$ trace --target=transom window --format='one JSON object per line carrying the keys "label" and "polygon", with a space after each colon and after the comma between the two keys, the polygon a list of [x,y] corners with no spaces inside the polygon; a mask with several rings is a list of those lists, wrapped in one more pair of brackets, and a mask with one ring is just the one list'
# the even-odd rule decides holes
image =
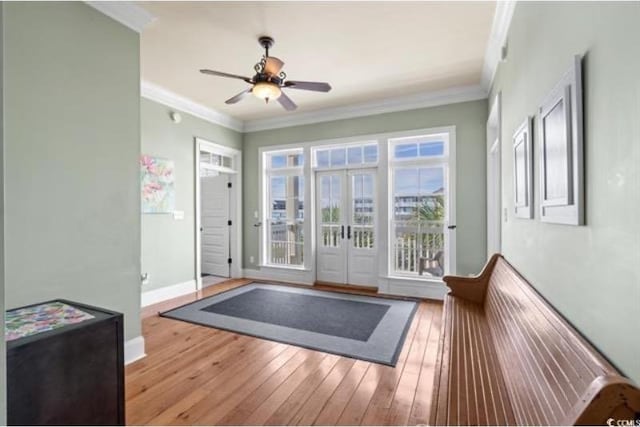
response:
{"label": "transom window", "polygon": [[431,135],[427,136],[423,136],[397,139],[393,140],[393,158],[396,160],[409,160],[444,157],[447,153],[446,135]]}
{"label": "transom window", "polygon": [[338,147],[322,148],[315,149],[315,168],[344,168],[349,166],[374,165],[378,162],[378,147],[377,142],[362,143],[346,145],[342,145]]}

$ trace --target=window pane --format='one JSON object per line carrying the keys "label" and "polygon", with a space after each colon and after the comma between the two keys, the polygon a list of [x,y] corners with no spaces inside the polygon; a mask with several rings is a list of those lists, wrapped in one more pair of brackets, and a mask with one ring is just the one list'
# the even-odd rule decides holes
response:
{"label": "window pane", "polygon": [[414,158],[418,156],[418,148],[417,144],[399,144],[395,146],[395,158],[401,159],[406,158]]}
{"label": "window pane", "polygon": [[329,150],[321,150],[316,152],[317,167],[328,167],[330,166],[329,157]]}
{"label": "window pane", "polygon": [[378,149],[377,145],[368,145],[364,147],[364,162],[367,163],[376,163],[378,160]]}
{"label": "window pane", "polygon": [[275,155],[271,156],[271,168],[281,168],[285,166],[286,164],[286,156],[282,155]]}
{"label": "window pane", "polygon": [[[303,248],[304,244],[303,233],[304,209],[304,176],[279,176],[270,176],[270,211],[267,236],[268,262],[272,264],[291,265],[303,265]],[[322,182],[324,194],[330,194],[330,181]],[[299,161],[293,156],[289,156],[286,161],[290,163]],[[330,203],[326,198],[321,201],[323,206]]]}
{"label": "window pane", "polygon": [[285,154],[271,155],[271,168],[275,169],[287,167],[293,167],[302,166],[304,163],[304,155],[300,153],[292,153],[290,154]]}
{"label": "window pane", "polygon": [[419,154],[421,157],[425,157],[440,156],[444,155],[444,141],[435,141],[433,142],[427,142],[419,144]]}
{"label": "window pane", "polygon": [[349,147],[347,151],[348,151],[348,164],[352,165],[357,164],[362,164],[363,155],[361,146],[357,146],[359,147]]}
{"label": "window pane", "polygon": [[331,160],[331,166],[344,166],[346,161],[345,156],[345,149],[343,148],[334,148],[336,149],[332,149],[330,154]]}
{"label": "window pane", "polygon": [[420,178],[420,195],[433,194],[442,194],[444,191],[444,170],[440,166],[435,168],[422,168],[419,170]]}

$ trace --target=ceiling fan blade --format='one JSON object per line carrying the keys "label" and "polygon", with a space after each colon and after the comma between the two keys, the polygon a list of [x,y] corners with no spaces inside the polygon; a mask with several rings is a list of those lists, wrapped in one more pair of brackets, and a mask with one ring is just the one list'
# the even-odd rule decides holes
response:
{"label": "ceiling fan blade", "polygon": [[280,96],[277,99],[280,104],[288,111],[292,111],[297,109],[297,106],[283,91]]}
{"label": "ceiling fan blade", "polygon": [[243,91],[229,99],[224,102],[227,104],[234,104],[238,102],[244,98],[247,95],[252,92],[253,88],[254,87],[250,87],[250,88]]}
{"label": "ceiling fan blade", "polygon": [[201,69],[200,71],[201,73],[215,76],[231,78],[240,79],[245,81],[249,83],[251,83],[251,79],[248,77],[233,74],[216,71],[207,69]]}
{"label": "ceiling fan blade", "polygon": [[296,89],[315,91],[322,92],[329,92],[332,88],[328,83],[322,82],[317,82],[297,81],[289,80],[285,82],[284,86],[289,88]]}
{"label": "ceiling fan blade", "polygon": [[284,62],[279,59],[280,58],[272,57],[267,57],[264,69],[264,73],[271,75],[276,75],[276,77],[284,65]]}

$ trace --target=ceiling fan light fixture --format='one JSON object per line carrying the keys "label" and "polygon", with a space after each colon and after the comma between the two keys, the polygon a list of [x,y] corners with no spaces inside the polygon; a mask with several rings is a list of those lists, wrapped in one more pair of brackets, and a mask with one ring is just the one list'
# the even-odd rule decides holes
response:
{"label": "ceiling fan light fixture", "polygon": [[280,97],[281,93],[282,93],[280,88],[277,84],[270,82],[259,82],[254,85],[252,92],[257,98],[262,99],[268,102],[268,100],[274,100]]}

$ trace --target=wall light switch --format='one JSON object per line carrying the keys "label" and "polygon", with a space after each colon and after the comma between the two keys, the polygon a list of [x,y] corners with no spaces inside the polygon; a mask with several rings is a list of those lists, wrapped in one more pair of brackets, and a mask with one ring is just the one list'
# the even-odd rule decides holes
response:
{"label": "wall light switch", "polygon": [[254,218],[257,219],[259,218],[259,213],[258,211],[254,211]]}
{"label": "wall light switch", "polygon": [[508,208],[504,208],[503,211],[503,217],[505,224],[508,220]]}
{"label": "wall light switch", "polygon": [[173,214],[174,219],[177,220],[183,220],[185,216],[185,215],[184,211],[174,211]]}

